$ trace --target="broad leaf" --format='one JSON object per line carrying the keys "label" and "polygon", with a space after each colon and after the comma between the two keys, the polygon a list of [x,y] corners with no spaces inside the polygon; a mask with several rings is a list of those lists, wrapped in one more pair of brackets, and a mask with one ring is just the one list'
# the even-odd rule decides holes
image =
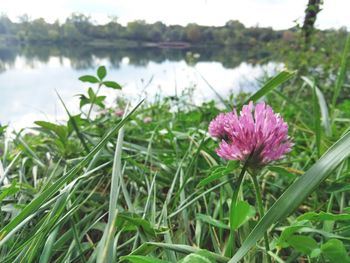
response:
{"label": "broad leaf", "polygon": [[143,256],[134,255],[131,255],[127,256],[123,256],[119,258],[122,260],[127,260],[132,263],[171,263],[168,261],[166,261],[151,257]]}
{"label": "broad leaf", "polygon": [[105,66],[100,66],[97,71],[97,75],[101,81],[102,80],[105,78],[105,77],[107,73]]}
{"label": "broad leaf", "polygon": [[181,260],[177,262],[179,263],[216,263],[216,262],[212,256],[208,251],[204,250],[200,250],[200,251],[188,255],[184,258]]}
{"label": "broad leaf", "polygon": [[96,77],[89,75],[86,75],[82,76],[78,79],[83,82],[94,83],[99,83],[99,81]]}
{"label": "broad leaf", "polygon": [[36,121],[35,124],[36,124],[44,129],[48,130],[52,132],[59,138],[64,142],[67,139],[68,133],[67,127],[62,125],[57,125],[57,124],[44,121]]}
{"label": "broad leaf", "polygon": [[322,253],[330,262],[335,263],[349,263],[350,261],[350,257],[349,257],[345,248],[343,244],[340,240],[335,239],[331,239],[321,246],[321,249]]}
{"label": "broad leaf", "polygon": [[107,87],[115,89],[122,89],[122,88],[117,82],[111,81],[103,81],[105,82],[101,83]]}
{"label": "broad leaf", "polygon": [[349,221],[350,219],[350,214],[335,214],[323,212],[318,213],[314,212],[309,212],[302,215],[297,218],[298,221],[304,220],[315,221]]}
{"label": "broad leaf", "polygon": [[304,254],[310,255],[312,252],[313,251],[318,248],[318,245],[316,241],[312,238],[308,236],[300,235],[290,235],[292,236],[288,237],[287,241],[295,250]]}
{"label": "broad leaf", "polygon": [[237,229],[242,225],[248,220],[255,215],[256,212],[254,208],[251,206],[245,201],[238,201],[231,213],[231,221],[230,219],[232,229]]}

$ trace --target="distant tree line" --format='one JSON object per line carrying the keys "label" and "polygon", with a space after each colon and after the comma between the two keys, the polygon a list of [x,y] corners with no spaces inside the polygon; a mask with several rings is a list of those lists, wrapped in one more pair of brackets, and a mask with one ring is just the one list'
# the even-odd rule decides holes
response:
{"label": "distant tree line", "polygon": [[105,45],[109,43],[124,45],[130,45],[130,43],[147,44],[155,43],[174,42],[187,43],[191,45],[203,45],[236,46],[244,45],[252,46],[258,43],[273,41],[285,38],[287,39],[294,38],[295,30],[290,30],[276,31],[271,28],[251,27],[248,28],[238,21],[229,21],[223,26],[203,26],[193,23],[186,26],[174,25],[166,25],[161,22],[149,24],[142,20],[130,22],[125,26],[121,25],[116,18],[112,18],[107,24],[101,25],[94,23],[90,17],[82,14],[72,14],[63,24],[58,21],[52,23],[48,23],[42,18],[32,20],[26,15],[21,16],[18,22],[13,22],[5,15],[0,16],[0,43],[15,44],[33,44],[50,43],[65,44],[90,43],[98,45]]}

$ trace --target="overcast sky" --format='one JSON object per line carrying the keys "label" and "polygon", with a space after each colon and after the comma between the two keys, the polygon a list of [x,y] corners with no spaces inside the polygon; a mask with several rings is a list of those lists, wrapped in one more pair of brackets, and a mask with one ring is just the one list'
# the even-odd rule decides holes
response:
{"label": "overcast sky", "polygon": [[[120,22],[124,24],[131,20],[142,19],[148,22],[162,21],[167,24],[178,24],[185,25],[192,22],[204,25],[222,25],[229,19],[242,21],[247,26],[271,26],[276,29],[283,29],[291,27],[295,25],[297,20],[300,24],[303,18],[303,14],[308,0],[169,0],[53,0],[0,0],[1,12],[6,14],[13,20],[23,14],[27,14],[32,18],[44,17],[46,21],[51,22],[58,18],[62,21],[73,12],[83,13],[90,16],[99,23],[104,23],[108,21],[108,15],[117,16]],[[350,29],[350,0],[324,0],[323,10],[319,15],[316,25],[320,28],[338,28],[342,26],[346,26]]]}

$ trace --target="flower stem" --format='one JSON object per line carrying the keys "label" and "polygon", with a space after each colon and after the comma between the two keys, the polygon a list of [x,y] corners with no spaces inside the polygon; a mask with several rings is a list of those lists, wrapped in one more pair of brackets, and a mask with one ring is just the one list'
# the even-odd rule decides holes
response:
{"label": "flower stem", "polygon": [[245,173],[247,169],[247,161],[243,166],[240,174],[235,184],[236,184],[236,186],[233,192],[229,213],[230,223],[230,230],[229,243],[228,241],[229,247],[227,251],[226,251],[225,255],[231,257],[232,255],[232,251],[234,251],[235,245],[235,239],[234,241],[235,234],[235,230],[232,226],[232,212],[234,211],[237,201],[240,188],[241,184],[242,184]]}
{"label": "flower stem", "polygon": [[[262,202],[262,198],[258,182],[257,177],[256,175],[251,175],[251,176],[253,183],[256,196],[256,200],[258,205],[259,215],[260,221],[264,214],[264,210]],[[264,239],[266,254],[268,263],[272,263],[270,255],[268,253],[270,250],[269,246],[269,242],[267,232],[265,232],[264,235]]]}
{"label": "flower stem", "polygon": [[99,92],[102,86],[103,85],[99,84],[98,88],[95,94],[95,96],[92,101],[87,115],[87,119],[90,119],[90,116],[94,105],[97,98]]}
{"label": "flower stem", "polygon": [[236,183],[236,189],[234,189],[233,195],[232,197],[230,209],[231,210],[230,213],[233,210],[237,202],[238,195],[245,173],[247,169],[247,165],[245,163],[243,167]]}

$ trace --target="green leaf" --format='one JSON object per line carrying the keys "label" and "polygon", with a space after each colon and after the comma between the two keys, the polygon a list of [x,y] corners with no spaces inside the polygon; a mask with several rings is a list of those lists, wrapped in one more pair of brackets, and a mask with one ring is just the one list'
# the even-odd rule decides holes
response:
{"label": "green leaf", "polygon": [[200,220],[213,226],[224,229],[230,229],[229,226],[220,221],[213,218],[207,215],[201,214],[197,214],[196,217],[196,219]]}
{"label": "green leaf", "polygon": [[288,241],[287,243],[288,238],[296,232],[305,227],[307,222],[308,221],[298,221],[285,228],[284,229],[277,240],[277,246],[281,247],[282,248],[288,247]]}
{"label": "green leaf", "polygon": [[57,124],[44,121],[36,121],[35,124],[47,130],[51,131],[58,137],[63,141],[66,141],[68,135],[68,131],[66,126],[61,125],[57,125]]}
{"label": "green leaf", "polygon": [[0,123],[0,135],[4,134],[4,133],[6,130],[8,126],[7,125],[3,126],[2,127]]}
{"label": "green leaf", "polygon": [[350,191],[350,185],[344,185],[344,183],[336,183],[326,188],[325,191],[328,193],[334,193],[341,192]]}
{"label": "green leaf", "polygon": [[133,226],[140,228],[145,232],[153,236],[155,236],[155,231],[153,227],[151,226],[150,222],[144,219],[140,218],[137,214],[127,213],[120,213],[118,216],[117,222],[120,224],[121,223],[120,220],[122,220],[124,224],[126,222],[132,225]]}
{"label": "green leaf", "polygon": [[321,249],[322,253],[330,262],[335,263],[349,263],[350,259],[344,246],[342,241],[335,239],[331,239],[321,246]]}
{"label": "green leaf", "polygon": [[270,80],[261,88],[255,93],[246,100],[245,104],[249,103],[251,101],[255,102],[267,94],[275,88],[288,80],[294,76],[295,72],[285,70],[283,71],[282,71],[277,75]]}
{"label": "green leaf", "polygon": [[96,96],[96,95],[91,87],[89,87],[88,92],[88,93],[90,100],[93,100]]}
{"label": "green leaf", "polygon": [[347,74],[346,73],[347,65],[349,60],[350,48],[350,34],[348,34],[344,49],[342,54],[342,58],[340,67],[338,73],[338,75],[336,83],[332,100],[332,109],[334,110],[338,98],[342,87],[343,87],[344,82]]}
{"label": "green leaf", "polygon": [[316,94],[318,98],[319,107],[320,107],[321,114],[322,120],[321,118],[322,124],[325,130],[325,134],[328,136],[332,136],[331,123],[329,116],[328,107],[324,96],[321,90],[317,87],[316,88]]}
{"label": "green leaf", "polygon": [[80,95],[80,108],[81,108],[86,105],[90,104],[94,104],[99,106],[102,108],[106,107],[105,106],[104,103],[103,103],[106,97],[107,96],[96,96],[96,92],[95,94],[93,90],[91,87],[88,90],[88,95],[89,97],[84,96],[86,95]]}
{"label": "green leaf", "polygon": [[105,81],[101,83],[107,87],[115,89],[122,89],[122,88],[117,82],[111,81]]}
{"label": "green leaf", "polygon": [[258,223],[248,236],[234,256],[228,263],[238,263],[250,249],[261,238],[271,225],[294,211],[312,191],[334,171],[344,160],[350,156],[350,132],[348,132],[331,147],[307,172],[296,180],[281,196]]}
{"label": "green leaf", "polygon": [[315,137],[317,153],[317,157],[320,157],[321,153],[321,121],[320,112],[319,108],[318,103],[316,92],[316,86],[314,82],[312,87],[313,93],[313,101],[314,127]]}
{"label": "green leaf", "polygon": [[16,181],[12,181],[11,185],[3,186],[0,189],[0,202],[6,198],[7,197],[13,195],[19,191],[20,189],[17,185]]}
{"label": "green leaf", "polygon": [[295,175],[289,172],[284,168],[279,166],[268,166],[267,169],[280,175],[292,178],[295,178]]}
{"label": "green leaf", "polygon": [[[313,89],[314,93],[314,108],[318,107],[319,105],[319,109],[321,114],[320,116],[318,110],[317,112],[317,116],[315,117],[315,121],[319,121],[318,120],[322,121],[322,126],[324,127],[325,133],[327,136],[331,136],[332,131],[331,130],[331,126],[329,117],[328,108],[325,98],[321,90],[316,86],[315,82],[306,77],[302,76],[304,77],[301,77],[305,82],[308,85]],[[316,98],[317,96],[317,100],[316,102]]]}
{"label": "green leaf", "polygon": [[78,125],[76,122],[76,118],[72,118],[72,116],[69,111],[63,100],[59,94],[60,93],[56,92],[58,97],[62,104],[66,112],[69,117],[68,126],[68,131],[70,127],[69,123],[71,123],[71,127],[74,129],[86,152],[87,153],[91,152],[86,142],[85,141],[84,135],[81,133]]}
{"label": "green leaf", "polygon": [[233,171],[235,169],[239,167],[240,163],[239,161],[234,161],[232,160],[228,162],[227,167],[226,165],[227,170]]}
{"label": "green leaf", "polygon": [[230,219],[232,229],[237,229],[242,225],[248,220],[255,215],[256,212],[254,208],[251,206],[245,201],[239,201],[231,212],[231,221]]}
{"label": "green leaf", "polygon": [[119,130],[118,134],[114,157],[113,161],[110,191],[110,195],[108,213],[108,220],[105,228],[104,229],[104,233],[97,247],[97,259],[96,263],[107,263],[116,261],[116,255],[114,247],[115,242],[117,242],[119,236],[115,234],[116,228],[116,222],[118,217],[118,213],[117,206],[119,195],[120,183],[122,179],[122,171],[121,164],[122,148],[124,140],[124,126]]}
{"label": "green leaf", "polygon": [[104,79],[107,73],[105,66],[100,66],[97,70],[97,75],[101,81]]}
{"label": "green leaf", "polygon": [[[157,248],[162,248],[164,249],[173,251],[184,254],[198,253],[198,252],[203,250],[201,249],[186,245],[173,244],[165,243],[150,242],[146,242],[142,244],[142,245],[132,252],[133,255],[137,254],[141,254],[144,255],[150,253],[156,249]],[[227,263],[228,259],[228,258],[212,252],[208,251],[206,251],[216,262],[221,263]]]}
{"label": "green leaf", "polygon": [[[20,144],[24,147],[25,151],[39,166],[43,168],[46,167],[44,163],[39,157],[23,139],[18,133],[16,140],[18,141],[19,145]],[[1,241],[1,237],[0,235],[0,239]]]}
{"label": "green leaf", "polygon": [[122,260],[128,260],[129,262],[136,263],[171,263],[168,261],[166,261],[151,257],[143,256],[133,255],[129,255],[127,256],[123,256],[119,258]]}
{"label": "green leaf", "polygon": [[211,174],[211,175],[203,179],[199,182],[198,187],[202,187],[208,184],[225,176],[231,173],[234,169],[238,168],[240,164],[239,161],[230,161],[227,165],[226,167],[217,167]]}
{"label": "green leaf", "polygon": [[200,250],[200,251],[188,255],[184,258],[177,263],[215,263],[215,261],[211,254],[208,251],[204,250]]}
{"label": "green leaf", "polygon": [[318,213],[314,212],[309,212],[302,215],[297,218],[298,221],[304,220],[315,221],[346,221],[350,220],[350,214],[335,214],[323,212]]}
{"label": "green leaf", "polygon": [[[68,131],[70,134],[73,130],[74,132],[74,125],[76,125],[77,127],[81,127],[89,124],[87,120],[82,118],[81,119],[81,114],[77,114],[79,115],[71,116],[70,117],[67,123]],[[73,123],[74,121],[74,124]]]}
{"label": "green leaf", "polygon": [[91,103],[89,97],[88,99],[85,95],[81,95],[80,98],[80,106],[79,104],[80,108],[81,108],[86,105]]}
{"label": "green leaf", "polygon": [[99,83],[99,81],[96,77],[89,75],[86,75],[82,76],[78,79],[83,82],[94,83]]}
{"label": "green leaf", "polygon": [[102,108],[105,108],[105,104],[103,103],[105,100],[106,96],[98,96],[95,100],[95,101],[94,103]]}
{"label": "green leaf", "polygon": [[318,245],[316,241],[312,238],[308,236],[300,235],[292,235],[288,237],[287,241],[295,250],[304,254],[310,255],[312,252],[314,250],[318,248]]}
{"label": "green leaf", "polygon": [[39,263],[46,263],[50,262],[50,258],[52,255],[53,246],[56,240],[57,235],[59,231],[59,227],[56,227],[50,234],[46,240],[45,243],[40,259]]}
{"label": "green leaf", "polygon": [[312,258],[316,258],[320,256],[321,252],[322,252],[320,248],[318,248],[314,249],[312,252],[311,250],[310,257]]}

